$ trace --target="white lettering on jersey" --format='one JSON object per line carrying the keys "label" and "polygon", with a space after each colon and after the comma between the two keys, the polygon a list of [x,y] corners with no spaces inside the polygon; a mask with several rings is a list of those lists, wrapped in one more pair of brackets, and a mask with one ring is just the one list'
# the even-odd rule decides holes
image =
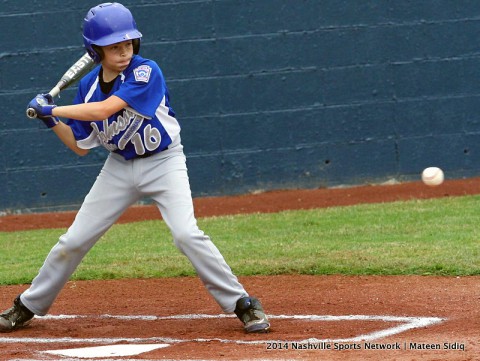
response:
{"label": "white lettering on jersey", "polygon": [[[109,144],[108,142],[109,140],[105,132],[102,131],[101,132],[96,123],[92,122],[90,127],[92,127],[94,132],[96,133],[98,138],[103,146],[110,151],[114,151],[119,148],[114,144]],[[104,125],[106,121],[107,123],[108,121],[109,120],[104,120]]]}
{"label": "white lettering on jersey", "polygon": [[119,141],[118,144],[119,149],[125,149],[125,147],[134,135],[140,128],[144,119],[144,118],[138,115],[134,114],[133,116],[130,120],[131,123],[127,130],[122,136]]}
{"label": "white lettering on jersey", "polygon": [[[103,130],[100,130],[98,126],[95,122],[91,122],[91,126],[97,135],[104,147],[111,151],[118,149],[124,149],[126,145],[131,139],[141,126],[143,119],[143,117],[129,110],[125,109],[122,114],[118,116],[116,121],[112,121],[109,125],[108,119],[103,120]],[[128,128],[128,129],[120,139],[117,146],[113,144],[109,144],[113,137],[119,134]]]}

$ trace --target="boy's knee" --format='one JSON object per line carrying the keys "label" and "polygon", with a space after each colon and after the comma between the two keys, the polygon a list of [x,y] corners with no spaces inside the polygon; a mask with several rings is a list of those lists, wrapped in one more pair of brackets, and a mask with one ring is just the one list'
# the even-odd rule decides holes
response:
{"label": "boy's knee", "polygon": [[176,232],[172,232],[173,239],[176,246],[181,249],[188,246],[192,245],[196,242],[203,242],[208,238],[203,232],[198,229],[190,231],[186,230],[181,230]]}

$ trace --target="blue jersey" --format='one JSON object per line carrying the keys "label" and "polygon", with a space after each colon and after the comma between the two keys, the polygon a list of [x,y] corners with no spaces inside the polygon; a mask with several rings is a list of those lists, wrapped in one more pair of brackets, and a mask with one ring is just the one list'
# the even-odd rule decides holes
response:
{"label": "blue jersey", "polygon": [[178,138],[180,131],[180,127],[173,110],[170,106],[168,90],[162,72],[155,62],[144,58],[135,54],[128,67],[115,79],[114,84],[110,92],[106,94],[100,89],[99,74],[101,68],[97,67],[85,76],[80,82],[78,91],[73,104],[102,101],[113,95],[117,96],[126,102],[129,106],[106,119],[95,121],[82,121],[69,119],[67,123],[72,129],[78,146],[83,149],[90,149],[101,145],[110,151],[120,154],[127,160],[160,152],[164,150]]}

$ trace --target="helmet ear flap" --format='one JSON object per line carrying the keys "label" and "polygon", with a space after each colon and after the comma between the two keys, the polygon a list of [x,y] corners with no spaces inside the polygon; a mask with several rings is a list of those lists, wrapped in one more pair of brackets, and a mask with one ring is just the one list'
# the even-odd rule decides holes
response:
{"label": "helmet ear flap", "polygon": [[132,42],[133,48],[133,52],[134,54],[138,54],[139,53],[140,45],[140,40],[138,37],[137,39],[133,39]]}
{"label": "helmet ear flap", "polygon": [[86,49],[87,52],[96,64],[100,63],[101,59],[99,59],[99,57],[97,53],[92,49],[90,48],[91,49]]}
{"label": "helmet ear flap", "polygon": [[91,47],[93,49],[88,51],[89,54],[96,63],[100,63],[103,59],[104,58],[104,54],[102,48],[99,46],[92,44]]}

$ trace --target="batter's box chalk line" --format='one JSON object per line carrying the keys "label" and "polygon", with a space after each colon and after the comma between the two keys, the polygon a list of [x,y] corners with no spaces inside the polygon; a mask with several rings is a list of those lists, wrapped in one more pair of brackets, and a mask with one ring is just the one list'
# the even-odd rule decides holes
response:
{"label": "batter's box chalk line", "polygon": [[[300,340],[289,340],[289,342],[307,343],[340,343],[370,341],[376,340],[408,331],[414,329],[428,327],[446,321],[446,318],[430,317],[410,317],[363,315],[347,315],[343,316],[325,315],[268,315],[269,319],[327,322],[352,321],[371,321],[395,323],[395,326],[348,338],[330,339],[318,339],[313,334],[311,338]],[[216,338],[205,338],[181,339],[164,337],[130,338],[123,337],[115,338],[74,338],[70,337],[52,338],[22,337],[0,337],[0,344],[24,343],[37,344],[72,343],[110,344],[119,343],[139,344],[144,343],[154,344],[158,343],[171,344],[189,342],[208,342],[215,341],[223,343],[248,344],[263,344],[275,342],[287,342],[283,340],[274,340],[270,339],[258,340],[236,340]],[[192,314],[168,316],[130,315],[106,315],[97,316],[93,315],[50,315],[42,317],[36,317],[37,320],[56,320],[90,318],[106,319],[156,321],[163,320],[186,320],[230,318],[236,316],[222,314],[218,315]]]}

